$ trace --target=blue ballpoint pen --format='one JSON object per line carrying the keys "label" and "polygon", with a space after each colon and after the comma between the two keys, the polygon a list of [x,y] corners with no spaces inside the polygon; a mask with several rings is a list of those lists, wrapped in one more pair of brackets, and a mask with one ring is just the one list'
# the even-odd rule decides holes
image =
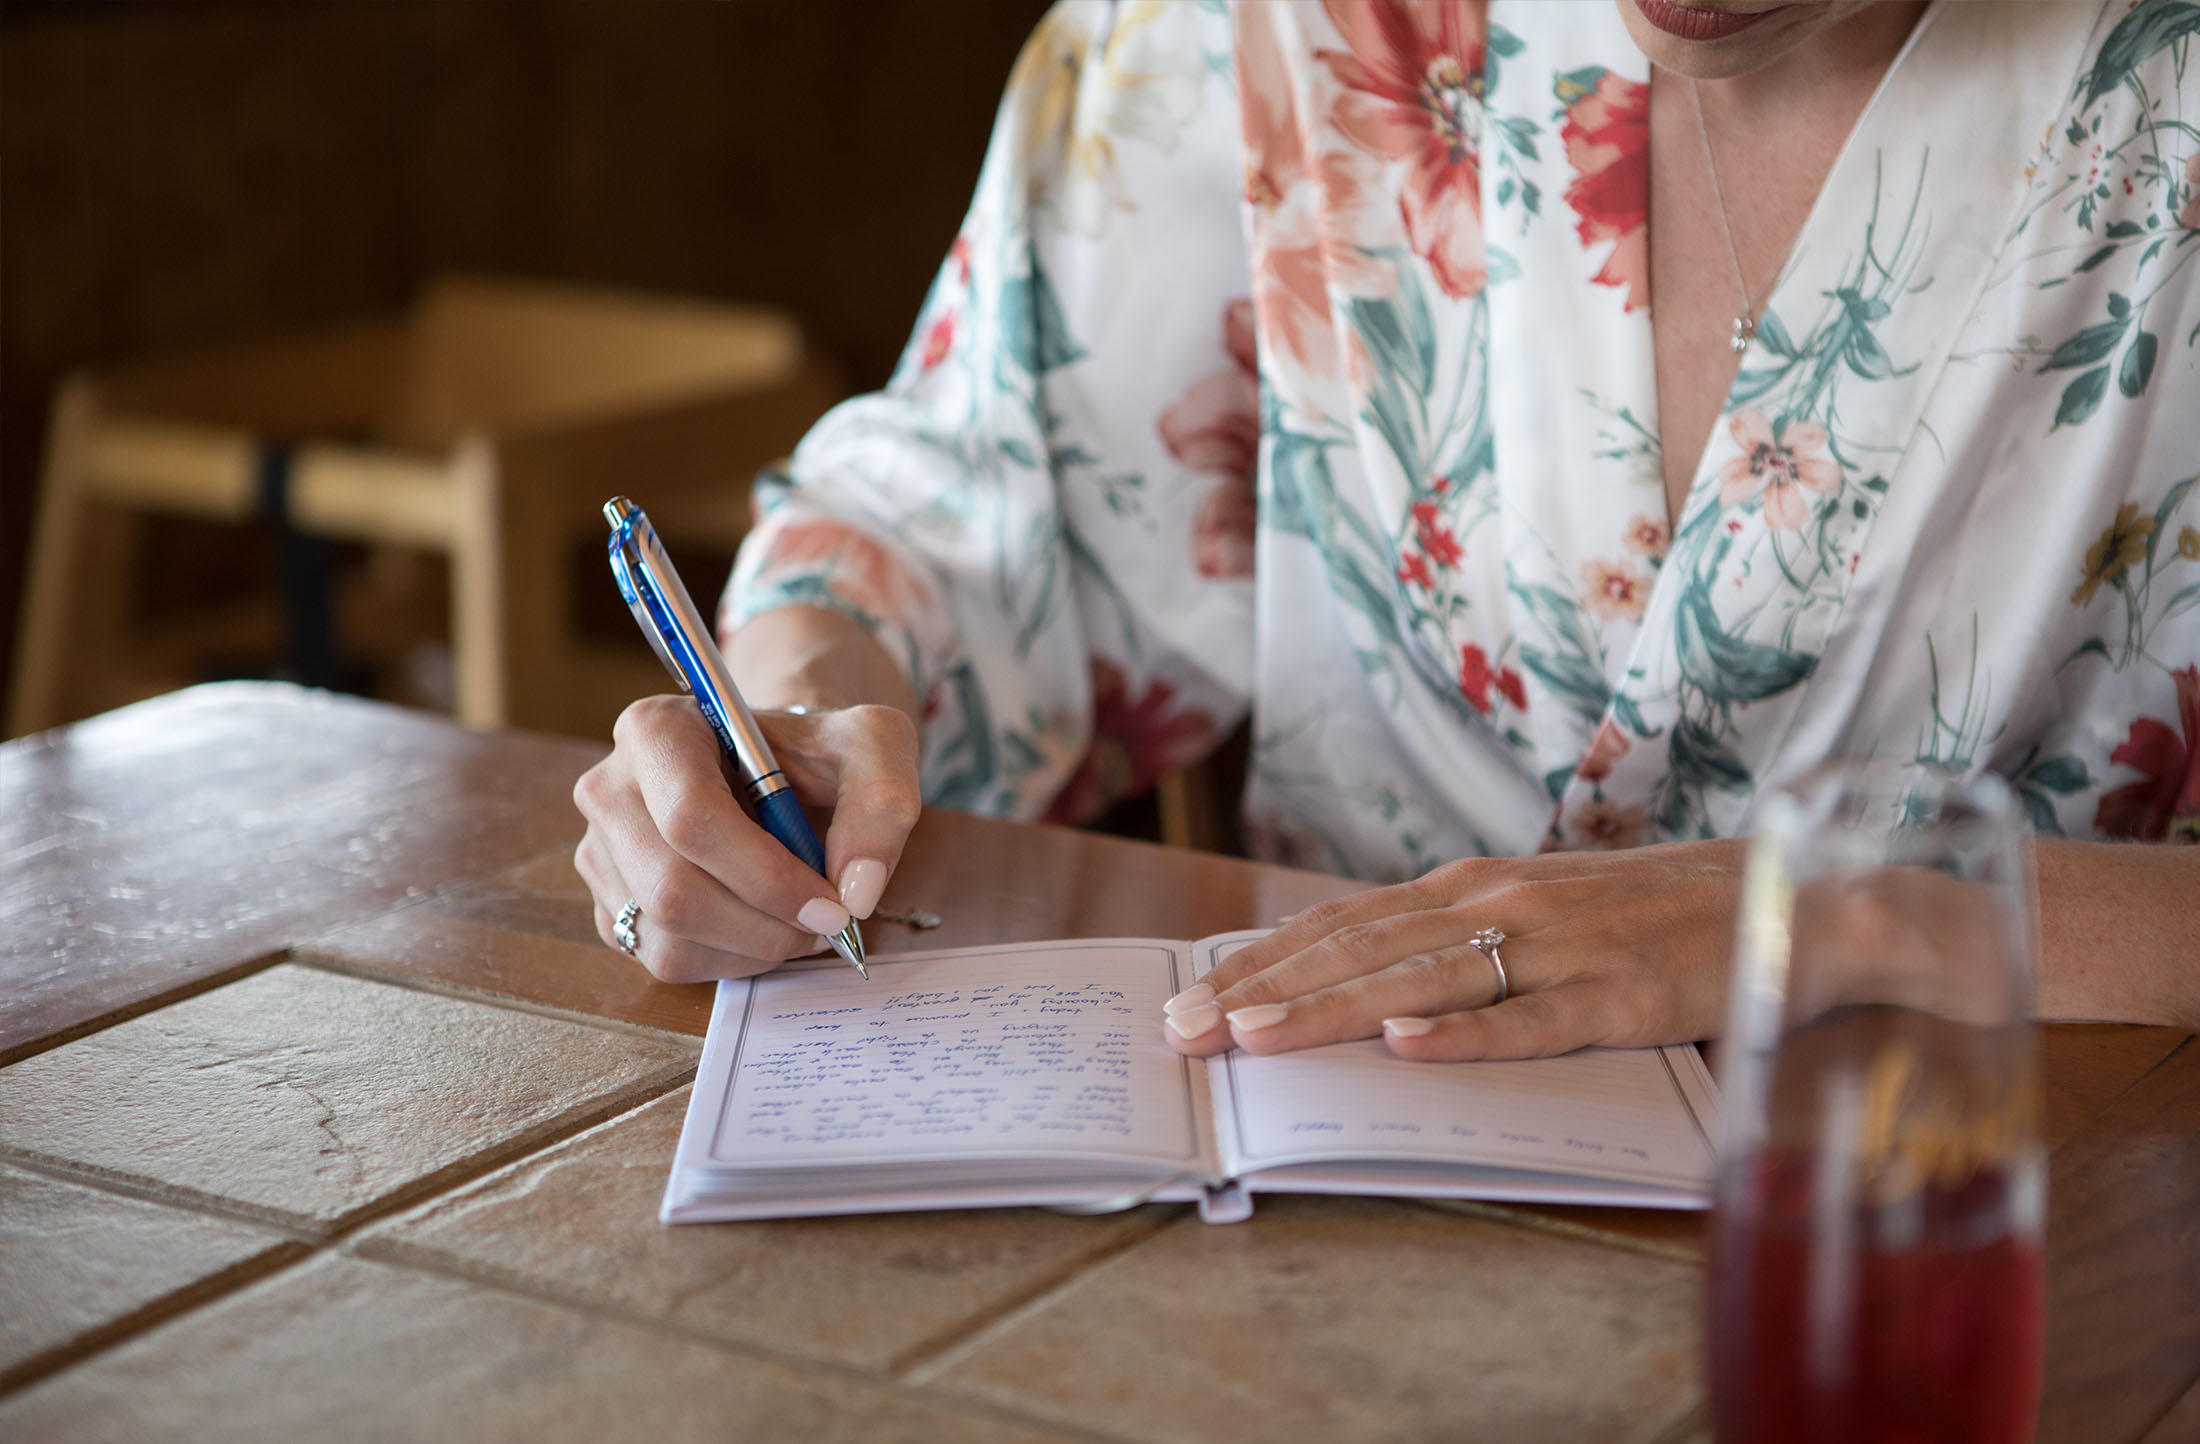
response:
{"label": "blue ballpoint pen", "polygon": [[[618,586],[649,642],[681,688],[693,697],[740,782],[739,796],[762,828],[813,870],[825,875],[824,852],[788,781],[734,683],[722,656],[644,512],[625,497],[614,497],[602,509],[610,525],[609,558]],[[863,940],[854,919],[828,940],[836,951],[867,979]]]}

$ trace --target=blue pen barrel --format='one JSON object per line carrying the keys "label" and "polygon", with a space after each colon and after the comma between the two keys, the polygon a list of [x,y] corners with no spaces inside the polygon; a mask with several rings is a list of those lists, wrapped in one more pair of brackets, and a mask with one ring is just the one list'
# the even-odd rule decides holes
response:
{"label": "blue pen barrel", "polygon": [[824,850],[792,789],[783,789],[767,796],[757,802],[754,809],[758,823],[805,864],[821,875],[826,871]]}

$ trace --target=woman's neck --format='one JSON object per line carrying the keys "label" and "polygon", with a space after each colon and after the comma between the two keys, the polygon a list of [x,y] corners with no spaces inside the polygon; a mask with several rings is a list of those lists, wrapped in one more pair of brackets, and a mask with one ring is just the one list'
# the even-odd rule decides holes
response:
{"label": "woman's neck", "polygon": [[1698,82],[1707,120],[1716,127],[1721,120],[1742,126],[1771,108],[1790,108],[1818,93],[1874,89],[1927,10],[1927,0],[1882,0],[1754,71],[1723,79],[1708,79]]}

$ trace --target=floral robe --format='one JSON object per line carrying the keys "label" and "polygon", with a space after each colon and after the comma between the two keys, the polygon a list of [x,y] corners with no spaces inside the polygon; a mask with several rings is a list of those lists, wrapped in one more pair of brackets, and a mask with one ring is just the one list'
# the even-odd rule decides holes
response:
{"label": "floral robe", "polygon": [[1682,509],[1669,520],[1661,482],[1646,245],[1649,68],[1610,4],[1330,4],[1063,4],[1049,14],[1016,66],[974,202],[889,388],[837,407],[759,492],[759,519],[724,599],[722,627],[784,603],[829,605],[861,619],[907,671],[927,714],[923,778],[932,802],[1002,815],[1075,820],[1201,756],[1251,710],[1247,832],[1264,856],[1386,880],[1451,857],[1736,834],[1760,792],[1828,756],[1875,756],[2009,779],[2042,834],[2200,837],[2200,4],[1935,4],[1858,120],[1775,286]]}

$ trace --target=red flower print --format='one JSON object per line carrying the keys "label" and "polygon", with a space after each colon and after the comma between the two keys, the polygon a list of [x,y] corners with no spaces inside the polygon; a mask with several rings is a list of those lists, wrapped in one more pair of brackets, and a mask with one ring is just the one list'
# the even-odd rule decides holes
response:
{"label": "red flower print", "polygon": [[2186,189],[2186,199],[2175,218],[2178,225],[2186,229],[2200,229],[2200,150],[2186,159],[2184,167],[2184,178]]}
{"label": "red flower print", "polygon": [[1625,311],[1633,311],[1649,303],[1646,230],[1648,196],[1649,88],[1606,69],[1594,89],[1568,105],[1561,137],[1576,175],[1563,197],[1578,215],[1577,232],[1584,247],[1610,242],[1616,243],[1593,279],[1599,284],[1626,287]]}
{"label": "red flower print", "polygon": [[1731,436],[1742,453],[1720,468],[1722,505],[1735,505],[1761,493],[1767,526],[1796,531],[1808,520],[1811,507],[1810,492],[1823,497],[1838,491],[1843,473],[1829,453],[1827,432],[1820,426],[1807,420],[1793,420],[1776,432],[1762,411],[1745,407],[1735,412],[1729,424]]}
{"label": "red flower print", "polygon": [[971,276],[971,246],[967,235],[958,235],[950,247],[949,258],[958,267],[958,278],[965,286],[969,283]]}
{"label": "red flower print", "polygon": [[1161,776],[1191,765],[1206,755],[1218,740],[1216,724],[1206,713],[1194,709],[1172,710],[1176,689],[1168,682],[1155,680],[1135,699],[1131,697],[1124,672],[1107,659],[1096,655],[1090,660],[1094,686],[1094,735],[1082,764],[1054,800],[1045,817],[1048,822],[1075,824],[1091,820],[1115,802],[1142,792]]}
{"label": "red flower print", "polygon": [[1202,576],[1213,579],[1247,577],[1254,574],[1257,506],[1253,483],[1249,477],[1225,479],[1210,492],[1195,521],[1194,550],[1195,566]]}
{"label": "red flower print", "polygon": [[1609,717],[1601,722],[1583,758],[1577,768],[1576,775],[1583,780],[1595,783],[1608,777],[1614,764],[1631,750],[1631,741],[1622,729]]}
{"label": "red flower print", "polygon": [[1635,846],[1640,840],[1650,824],[1646,812],[1640,808],[1623,808],[1603,799],[1592,798],[1582,803],[1572,817],[1569,829],[1577,845],[1592,848],[1617,849]]}
{"label": "red flower print", "polygon": [[1604,622],[1637,621],[1643,615],[1651,582],[1630,563],[1592,560],[1583,565],[1584,603],[1591,613]]}
{"label": "red flower print", "polygon": [[2110,755],[2111,764],[2130,766],[2145,774],[2145,779],[2105,793],[2098,804],[2094,826],[2109,836],[2200,843],[2200,666],[2189,666],[2172,672],[2182,738],[2165,723],[2145,716],[2132,723],[2126,739]]}
{"label": "red flower print", "polygon": [[1256,508],[1255,479],[1259,437],[1258,396],[1250,301],[1241,298],[1226,305],[1223,318],[1223,344],[1233,364],[1194,383],[1159,419],[1157,429],[1170,454],[1187,467],[1225,478],[1209,495],[1196,520],[1193,543],[1195,562],[1202,576],[1235,577],[1252,575]]}
{"label": "red flower print", "polygon": [[764,559],[752,586],[789,573],[821,574],[830,592],[842,602],[875,617],[906,622],[938,606],[932,587],[892,551],[868,534],[833,520],[792,520],[775,532],[763,532]]}
{"label": "red flower print", "polygon": [[1412,504],[1411,511],[1414,522],[1417,542],[1437,565],[1447,568],[1455,567],[1463,557],[1463,550],[1452,531],[1439,522],[1437,506],[1430,501]]}
{"label": "red flower print", "polygon": [[1652,560],[1662,559],[1669,543],[1668,527],[1664,521],[1643,515],[1637,515],[1631,518],[1623,534],[1624,543],[1629,551]]}
{"label": "red flower print", "polygon": [[1434,590],[1434,582],[1425,557],[1417,553],[1406,552],[1396,574],[1400,582],[1421,587],[1426,590]]}
{"label": "red flower print", "polygon": [[1411,249],[1425,259],[1442,290],[1456,300],[1481,291],[1487,267],[1479,199],[1479,146],[1482,126],[1481,93],[1485,20],[1483,7],[1460,0],[1410,4],[1397,0],[1325,0],[1325,9],[1349,48],[1316,52],[1344,89],[1332,108],[1331,124],[1352,141],[1377,155],[1409,161],[1400,207]]}
{"label": "red flower print", "polygon": [[921,369],[929,371],[945,359],[951,350],[955,332],[955,313],[951,311],[940,316],[927,332],[920,360]]}
{"label": "red flower print", "polygon": [[1248,7],[1236,16],[1236,56],[1243,151],[1243,191],[1251,229],[1252,310],[1265,343],[1300,369],[1318,375],[1331,373],[1340,361],[1329,299],[1332,280],[1355,294],[1383,295],[1392,283],[1388,264],[1369,259],[1364,250],[1387,242],[1372,224],[1377,214],[1376,162],[1347,148],[1318,152],[1297,108],[1299,86],[1275,29],[1277,12],[1272,6]]}
{"label": "red flower print", "polygon": [[1514,708],[1523,709],[1527,706],[1523,678],[1512,668],[1491,669],[1486,651],[1479,644],[1463,645],[1460,673],[1461,692],[1476,710],[1486,716],[1492,711],[1489,693],[1493,686]]}

